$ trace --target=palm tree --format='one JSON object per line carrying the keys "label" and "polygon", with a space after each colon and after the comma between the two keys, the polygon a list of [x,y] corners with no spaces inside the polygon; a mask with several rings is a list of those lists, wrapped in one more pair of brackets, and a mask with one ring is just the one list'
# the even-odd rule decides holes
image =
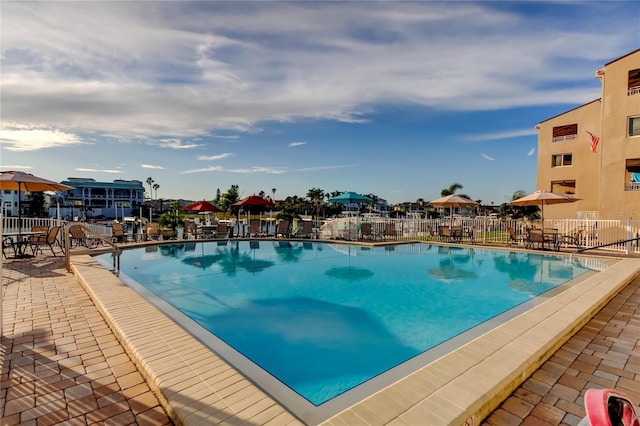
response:
{"label": "palm tree", "polygon": [[320,206],[325,196],[324,190],[317,188],[311,188],[307,193],[307,197],[310,201],[315,207],[316,211],[316,219],[319,219]]}
{"label": "palm tree", "polygon": [[159,189],[160,185],[156,183],[153,186],[154,191],[155,189],[155,197],[157,200],[157,190]]}
{"label": "palm tree", "polygon": [[462,185],[458,183],[454,183],[449,186],[449,187],[444,189],[440,192],[442,197],[455,194],[456,191],[460,189],[464,189]]}
{"label": "palm tree", "polygon": [[272,199],[271,202],[272,200],[275,204],[275,200],[276,188],[272,188]]}
{"label": "palm tree", "polygon": [[149,198],[151,199],[153,198],[152,185],[154,182],[153,178],[152,177],[148,177],[146,181],[150,188],[149,194]]}

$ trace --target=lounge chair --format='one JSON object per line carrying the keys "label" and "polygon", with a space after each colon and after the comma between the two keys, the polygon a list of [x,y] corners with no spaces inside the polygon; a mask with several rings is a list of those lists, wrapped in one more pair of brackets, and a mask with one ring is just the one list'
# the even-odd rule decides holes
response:
{"label": "lounge chair", "polygon": [[296,238],[310,238],[312,237],[313,227],[313,222],[311,221],[302,221],[301,224],[293,234],[292,236]]}
{"label": "lounge chair", "polygon": [[99,240],[93,238],[89,238],[87,234],[81,225],[73,225],[69,228],[70,238],[70,248],[73,248],[75,243],[75,246],[83,246],[87,248],[95,248],[99,244]]}
{"label": "lounge chair", "polygon": [[259,237],[263,236],[262,232],[261,231],[261,221],[258,219],[250,219],[249,224],[249,228],[248,237],[250,238],[255,237]]}
{"label": "lounge chair", "polygon": [[290,236],[290,229],[289,231],[290,224],[289,220],[281,220],[278,224],[276,233],[276,237],[283,237],[285,238]]}
{"label": "lounge chair", "polygon": [[218,239],[219,238],[228,238],[229,236],[229,231],[228,224],[225,222],[219,222],[217,226],[217,228],[214,234],[214,238]]}

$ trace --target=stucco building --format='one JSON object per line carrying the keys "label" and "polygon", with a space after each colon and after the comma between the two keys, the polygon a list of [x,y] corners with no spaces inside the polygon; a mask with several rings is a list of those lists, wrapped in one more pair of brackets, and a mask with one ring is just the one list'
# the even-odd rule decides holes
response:
{"label": "stucco building", "polygon": [[545,218],[557,218],[586,217],[596,219],[640,219],[640,48],[605,65],[594,74],[600,80],[602,89],[600,98],[539,123],[536,127],[538,134],[537,188],[574,196],[581,199],[575,203],[555,205],[545,210]]}

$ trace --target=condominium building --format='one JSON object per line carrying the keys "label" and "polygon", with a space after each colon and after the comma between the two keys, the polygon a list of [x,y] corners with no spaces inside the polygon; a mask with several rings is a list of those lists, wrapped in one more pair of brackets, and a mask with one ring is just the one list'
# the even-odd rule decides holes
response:
{"label": "condominium building", "polygon": [[538,134],[537,188],[577,197],[579,201],[569,204],[558,204],[545,209],[545,218],[586,217],[596,219],[640,219],[640,49],[605,64],[595,75],[601,82],[601,97],[595,100],[539,123],[536,127]]}
{"label": "condominium building", "polygon": [[89,219],[93,217],[120,218],[138,214],[138,209],[144,204],[144,187],[141,181],[135,180],[115,180],[111,182],[99,182],[91,178],[68,178],[63,184],[73,187],[75,189],[59,193],[56,197],[52,197],[50,208],[50,215],[54,217],[58,204],[61,210],[61,216],[68,218]]}

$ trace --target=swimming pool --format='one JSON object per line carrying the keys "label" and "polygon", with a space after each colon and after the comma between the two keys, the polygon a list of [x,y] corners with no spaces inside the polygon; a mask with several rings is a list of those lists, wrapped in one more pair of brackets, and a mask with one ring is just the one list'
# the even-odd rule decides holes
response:
{"label": "swimming pool", "polygon": [[[324,243],[271,241],[184,243],[125,250],[119,264],[125,281],[136,282],[201,326],[208,329],[220,339],[314,405],[320,405],[413,359],[470,329],[554,289],[589,269],[561,257],[519,252],[416,244],[373,248]],[[111,263],[110,254],[97,258],[107,268]]]}

